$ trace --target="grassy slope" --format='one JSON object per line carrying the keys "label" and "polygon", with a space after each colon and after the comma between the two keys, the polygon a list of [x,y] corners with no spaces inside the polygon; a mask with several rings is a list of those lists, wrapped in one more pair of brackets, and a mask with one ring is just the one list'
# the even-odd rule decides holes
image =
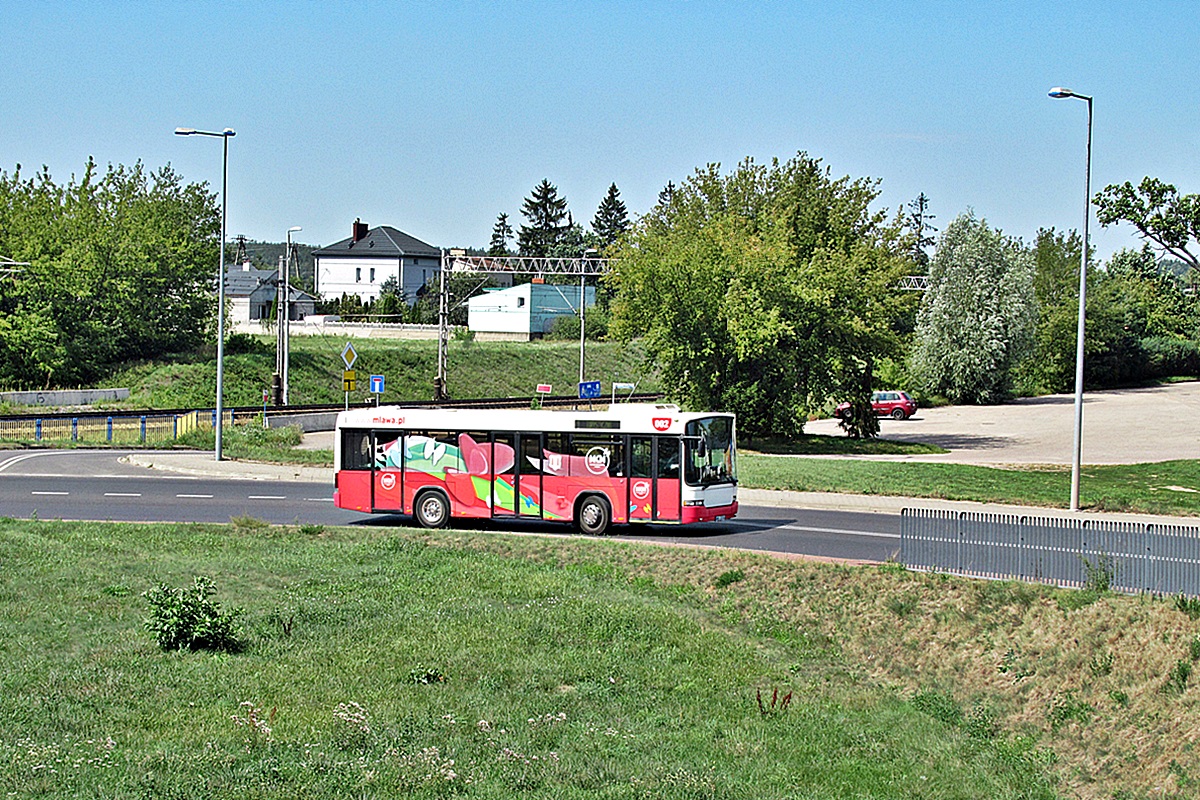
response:
{"label": "grassy slope", "polygon": [[[689,798],[832,797],[1025,798],[1054,796],[1043,779],[1046,751],[998,730],[968,729],[942,708],[875,683],[876,668],[798,603],[787,617],[761,604],[764,578],[776,599],[867,577],[862,571],[779,562],[762,556],[668,551],[613,543],[460,534],[431,536],[401,529],[366,528],[322,532],[244,527],[111,525],[0,521],[0,660],[0,785],[8,796],[337,797],[538,797]],[[182,587],[197,573],[215,577],[224,606],[245,606],[250,646],[237,655],[161,654],[140,625],[148,610],[139,594],[160,579]],[[776,689],[795,693],[789,706],[769,701]],[[763,689],[768,713],[760,713],[756,691]]]}
{"label": "grassy slope", "polygon": [[[538,383],[551,383],[557,394],[573,395],[578,378],[579,354],[578,342],[543,341],[528,343],[453,341],[448,344],[449,391],[455,397],[533,397]],[[370,374],[385,374],[387,390],[383,402],[431,398],[436,365],[436,341],[358,339],[352,341],[358,357],[354,368],[362,378],[351,401],[371,400],[365,377]],[[166,365],[137,365],[114,377],[111,385],[128,386],[133,392],[127,406],[160,408],[211,407],[215,375],[215,361],[197,360]],[[342,402],[342,363],[340,354],[345,342],[341,337],[293,337],[289,375],[289,401],[295,404]],[[275,364],[273,344],[262,341],[254,352],[227,354],[224,379],[227,406],[261,404],[262,390],[269,387]],[[614,380],[639,383],[639,391],[658,391],[656,379],[643,363],[640,347],[608,342],[588,342],[586,348],[587,376],[609,383]]]}

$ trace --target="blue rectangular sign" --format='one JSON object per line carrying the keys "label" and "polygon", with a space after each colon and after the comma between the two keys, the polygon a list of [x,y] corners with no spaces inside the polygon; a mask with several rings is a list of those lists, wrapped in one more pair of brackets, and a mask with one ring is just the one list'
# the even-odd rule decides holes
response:
{"label": "blue rectangular sign", "polygon": [[578,398],[582,399],[597,399],[601,397],[601,381],[585,381],[578,384],[579,390]]}
{"label": "blue rectangular sign", "polygon": [[385,380],[384,375],[371,375],[369,378],[369,389],[370,393],[380,394],[384,393],[384,388]]}

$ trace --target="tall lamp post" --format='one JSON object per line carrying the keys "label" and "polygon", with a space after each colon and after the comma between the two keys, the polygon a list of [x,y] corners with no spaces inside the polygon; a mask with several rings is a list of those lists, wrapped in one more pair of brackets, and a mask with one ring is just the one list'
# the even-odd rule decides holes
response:
{"label": "tall lamp post", "polygon": [[1077,324],[1077,342],[1076,355],[1074,436],[1070,507],[1071,511],[1078,511],[1080,506],[1080,479],[1081,467],[1084,358],[1086,285],[1089,243],[1090,193],[1090,168],[1092,145],[1093,98],[1062,87],[1054,87],[1048,93],[1051,98],[1074,98],[1086,101],[1088,112],[1085,182],[1085,209],[1079,283],[1079,304]]}
{"label": "tall lamp post", "polygon": [[215,461],[222,461],[223,386],[225,281],[225,252],[226,232],[228,144],[229,139],[236,135],[234,129],[226,128],[222,132],[204,131],[191,128],[178,127],[175,131],[176,135],[184,136],[197,135],[223,138],[222,195],[221,238],[220,246],[218,282],[218,329],[217,352],[216,396],[214,433],[215,437]]}
{"label": "tall lamp post", "polygon": [[280,316],[280,323],[282,327],[282,401],[284,406],[288,406],[288,368],[290,352],[290,275],[292,255],[292,249],[291,234],[303,230],[299,225],[288,228],[286,235],[286,248],[284,271],[282,282],[283,299],[281,306],[283,312]]}

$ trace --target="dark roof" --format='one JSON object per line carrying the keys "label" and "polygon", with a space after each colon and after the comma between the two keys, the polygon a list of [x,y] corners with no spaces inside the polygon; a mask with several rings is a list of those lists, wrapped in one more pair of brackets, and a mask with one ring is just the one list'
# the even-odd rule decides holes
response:
{"label": "dark roof", "polygon": [[263,270],[252,268],[246,271],[239,266],[234,266],[227,270],[225,285],[225,292],[227,297],[248,297],[263,283],[274,284],[278,278],[278,270]]}
{"label": "dark roof", "polygon": [[390,226],[379,226],[368,230],[367,235],[355,243],[351,237],[312,252],[314,256],[365,256],[378,257],[382,256],[441,257],[439,249]]}

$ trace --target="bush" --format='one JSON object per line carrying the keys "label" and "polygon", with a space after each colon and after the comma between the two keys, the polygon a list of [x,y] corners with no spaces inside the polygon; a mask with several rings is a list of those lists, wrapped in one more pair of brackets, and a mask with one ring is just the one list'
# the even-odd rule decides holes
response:
{"label": "bush", "polygon": [[244,611],[239,608],[223,613],[216,602],[210,599],[215,592],[215,587],[211,579],[198,575],[190,588],[175,588],[163,583],[143,594],[151,608],[151,617],[145,621],[145,628],[155,635],[159,646],[165,651],[178,650],[207,650],[229,652],[238,652],[243,646],[237,627],[237,619]]}

